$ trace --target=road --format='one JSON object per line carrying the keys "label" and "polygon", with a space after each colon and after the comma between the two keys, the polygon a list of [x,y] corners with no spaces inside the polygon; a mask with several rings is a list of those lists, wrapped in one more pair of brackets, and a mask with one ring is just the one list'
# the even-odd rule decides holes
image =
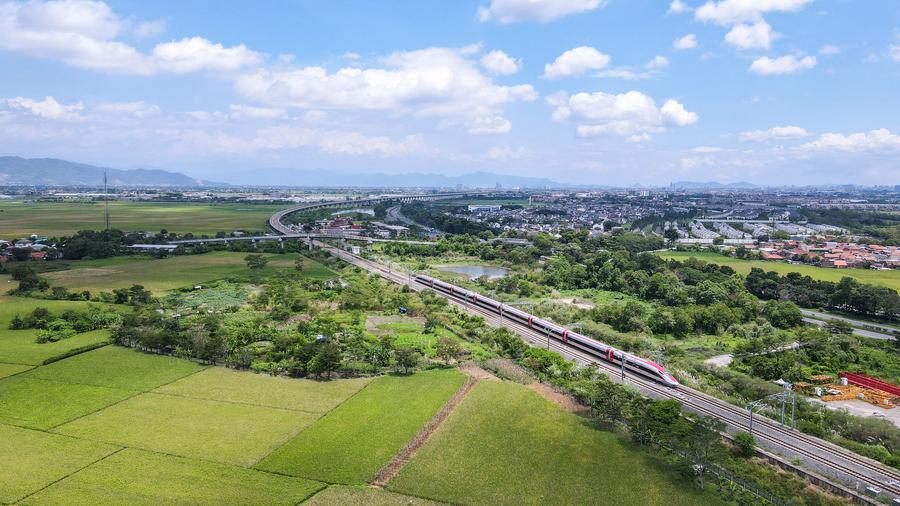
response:
{"label": "road", "polygon": [[[848,318],[806,309],[800,309],[804,316],[803,321],[815,325],[824,326],[828,320],[834,320],[843,321],[853,326],[853,334],[868,338],[884,340],[897,340],[896,336],[891,334],[892,329],[877,324]],[[868,329],[873,328],[881,329],[881,332]]]}
{"label": "road", "polygon": [[[783,426],[772,419],[756,416],[753,433],[758,445],[780,455],[788,461],[796,462],[814,473],[845,484],[847,489],[861,492],[868,486],[877,487],[892,498],[900,498],[900,472],[875,461],[823,440]],[[530,345],[548,348],[583,365],[591,364],[614,379],[631,386],[648,396],[661,399],[671,398],[680,401],[685,408],[693,412],[721,420],[729,433],[749,430],[749,417],[745,409],[686,386],[672,389],[644,378],[621,373],[619,368],[584,352],[570,347],[508,319],[503,319],[483,309],[463,303],[451,301],[469,313],[481,315],[490,323],[502,325],[520,335]],[[417,291],[429,288],[414,281],[414,272],[398,271],[315,240],[315,245],[350,263],[398,284],[404,284]]]}
{"label": "road", "polygon": [[401,213],[401,206],[397,205],[385,210],[389,221],[399,221],[408,225],[421,227],[431,234],[441,236],[445,233],[414,221]]}

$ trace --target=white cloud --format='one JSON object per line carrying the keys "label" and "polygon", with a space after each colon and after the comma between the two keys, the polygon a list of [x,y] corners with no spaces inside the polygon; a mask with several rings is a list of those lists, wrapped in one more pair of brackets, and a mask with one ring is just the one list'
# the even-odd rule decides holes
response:
{"label": "white cloud", "polygon": [[79,112],[84,109],[83,104],[80,102],[68,105],[61,104],[51,96],[47,96],[41,101],[23,97],[18,97],[6,99],[2,101],[8,109],[22,111],[36,117],[55,120],[75,120],[80,119]]}
{"label": "white cloud", "polygon": [[891,58],[895,61],[896,61],[900,62],[900,45],[894,45],[890,46],[890,52]]}
{"label": "white cloud", "polygon": [[480,61],[483,68],[493,75],[511,75],[516,73],[521,69],[522,63],[521,59],[514,59],[501,50],[493,50],[483,55]]}
{"label": "white cloud", "polygon": [[155,37],[163,34],[166,30],[166,24],[165,20],[156,20],[152,21],[142,22],[136,25],[132,31],[135,36],[141,38],[146,38]]}
{"label": "white cloud", "polygon": [[708,146],[698,146],[691,149],[690,151],[694,153],[708,154],[711,153],[717,153],[725,151],[722,147]]}
{"label": "white cloud", "polygon": [[818,51],[819,54],[826,55],[835,55],[840,54],[842,50],[839,46],[831,44],[826,44],[821,47]]}
{"label": "white cloud", "polygon": [[0,4],[0,49],[36,57],[58,60],[70,66],[116,73],[144,75],[166,72],[182,73],[203,70],[233,70],[242,66],[258,64],[262,56],[241,45],[228,49],[199,37],[193,37],[157,45],[150,54],[146,54],[127,44],[115,39],[126,34],[149,36],[165,28],[161,21],[141,23],[132,29],[132,21],[117,16],[104,2],[75,0],[43,1],[38,0],[25,3],[15,2]]}
{"label": "white cloud", "polygon": [[567,97],[559,95],[548,98],[548,103],[557,106],[553,113],[553,120],[561,122],[570,121],[576,123],[576,131],[579,136],[619,135],[627,137],[664,131],[667,126],[686,126],[697,122],[698,118],[697,114],[686,110],[683,105],[674,100],[667,100],[662,108],[658,108],[653,98],[636,91],[631,91],[623,94],[609,94],[601,92],[589,93],[583,92]]}
{"label": "white cloud", "polygon": [[550,79],[557,79],[568,77],[580,76],[589,71],[602,69],[610,63],[611,58],[607,55],[590,46],[581,46],[566,51],[558,57],[553,63],[546,64],[543,77]]}
{"label": "white cloud", "polygon": [[674,40],[673,43],[673,48],[681,50],[686,50],[695,48],[697,45],[697,40],[695,34],[689,34]]}
{"label": "white cloud", "polygon": [[800,146],[801,150],[814,151],[841,151],[858,152],[871,151],[900,150],[900,135],[894,134],[887,129],[882,128],[874,130],[846,135],[839,133],[827,133],[810,142]]}
{"label": "white cloud", "polygon": [[696,113],[687,111],[682,104],[672,99],[668,99],[660,110],[663,123],[674,126],[686,126],[694,124],[698,121],[699,117]]}
{"label": "white cloud", "polygon": [[256,65],[261,63],[261,56],[257,53],[248,49],[242,44],[229,48],[200,37],[190,37],[179,41],[159,44],[153,49],[152,58],[157,67],[169,72],[186,73],[204,70],[232,71],[243,67]]}
{"label": "white cloud", "polygon": [[342,55],[342,58],[350,60],[357,60],[361,58],[361,54],[354,52],[348,52],[350,51],[346,52]]}
{"label": "white cloud", "polygon": [[297,69],[260,69],[236,77],[236,88],[241,95],[253,101],[273,107],[327,110],[380,110],[426,117],[440,117],[469,123],[480,121],[485,124],[500,113],[503,107],[514,102],[536,100],[537,94],[531,85],[500,86],[480,72],[472,58],[461,50],[449,48],[430,48],[414,51],[395,53],[381,60],[382,66],[377,68],[343,68],[331,73],[320,67],[309,67]]}
{"label": "white cloud", "polygon": [[661,55],[657,55],[644,65],[636,67],[632,66],[622,66],[615,68],[600,71],[595,74],[595,77],[606,78],[615,78],[627,80],[637,80],[650,79],[658,76],[661,70],[667,68],[670,64],[669,60]]}
{"label": "white cloud", "polygon": [[792,55],[787,55],[775,58],[763,57],[754,60],[748,70],[759,75],[772,75],[791,74],[800,72],[814,68],[817,62],[815,57],[809,56],[798,58]]}
{"label": "white cloud", "polygon": [[468,130],[468,133],[475,134],[502,134],[507,133],[511,130],[512,126],[510,121],[500,116],[495,116],[491,117],[480,117],[473,120]]}
{"label": "white cloud", "polygon": [[146,103],[142,101],[137,101],[133,102],[124,102],[106,103],[100,104],[92,108],[92,110],[104,115],[133,117],[134,118],[142,119],[155,116],[161,113],[161,109],[156,105]]}
{"label": "white cloud", "polygon": [[740,49],[770,49],[772,41],[780,37],[765,20],[761,19],[752,24],[740,24],[736,25],[726,34],[725,39],[726,42]]}
{"label": "white cloud", "polygon": [[773,139],[793,139],[807,137],[813,135],[803,128],[796,126],[777,126],[767,130],[758,130],[742,132],[737,135],[741,142],[746,142],[750,141],[757,142],[761,142]]}
{"label": "white cloud", "polygon": [[502,24],[506,24],[524,21],[535,21],[546,23],[572,14],[576,14],[593,10],[605,4],[605,0],[491,0],[490,5],[479,7],[478,12],[478,18],[481,22],[494,21]]}
{"label": "white cloud", "polygon": [[284,118],[287,114],[285,110],[280,108],[257,107],[248,105],[233,104],[229,106],[230,113],[229,116],[233,118],[269,119],[275,119]]}
{"label": "white cloud", "polygon": [[485,155],[487,159],[494,160],[511,160],[522,159],[527,155],[527,151],[522,145],[514,148],[509,146],[497,146],[489,149]]}
{"label": "white cloud", "polygon": [[695,10],[695,19],[706,22],[714,22],[721,25],[731,25],[743,22],[753,22],[761,20],[763,14],[771,12],[792,12],[802,9],[813,0],[725,0],[715,1],[711,0]]}
{"label": "white cloud", "polygon": [[667,14],[679,14],[684,13],[690,11],[690,8],[681,0],[672,0],[670,4],[668,9]]}

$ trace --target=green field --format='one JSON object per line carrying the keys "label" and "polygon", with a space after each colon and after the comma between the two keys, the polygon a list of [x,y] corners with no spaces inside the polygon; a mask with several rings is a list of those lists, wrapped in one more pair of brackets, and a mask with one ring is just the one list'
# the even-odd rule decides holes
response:
{"label": "green field", "polygon": [[333,485],[323,490],[304,503],[304,506],[398,506],[402,505],[409,506],[437,506],[444,504],[414,497],[397,494],[381,489],[369,487]]}
{"label": "green field", "polygon": [[118,346],[107,346],[102,348],[78,355],[41,367],[36,368],[20,376],[25,378],[48,380],[65,383],[113,388],[132,391],[136,393],[147,391],[200,371],[204,368],[193,362],[164,356],[142,353],[131,349]]}
{"label": "green field", "polygon": [[0,363],[0,379],[14,375],[28,370],[32,368],[32,366],[26,365],[16,364],[12,364]]}
{"label": "green field", "polygon": [[73,384],[26,378],[22,374],[0,380],[0,422],[18,426],[40,429],[48,429],[96,411],[134,395],[131,391],[94,386]]}
{"label": "green field", "polygon": [[744,274],[750,273],[751,268],[757,267],[767,271],[774,271],[783,275],[793,271],[817,280],[837,282],[843,277],[851,277],[862,283],[884,286],[896,290],[900,290],[900,270],[842,269],[837,269],[798,264],[790,264],[783,262],[756,260],[746,260],[728,257],[711,252],[690,252],[669,251],[657,253],[661,258],[668,259],[682,260],[692,257],[708,262],[720,265],[728,265],[738,272]]}
{"label": "green field", "polygon": [[581,418],[562,411],[535,393],[519,385],[506,382],[483,381],[476,386],[413,459],[389,485],[389,490],[461,504],[622,504],[673,505],[716,504],[716,499],[676,484],[674,475],[669,475],[618,440],[614,434],[593,429]]}
{"label": "green field", "polygon": [[129,449],[125,449],[64,479],[27,498],[22,504],[45,505],[117,505],[121,504],[154,506],[162,504],[173,505],[294,505],[299,503],[324,486],[316,482],[240,468]]}
{"label": "green field", "polygon": [[316,413],[323,413],[332,409],[365,386],[370,382],[371,378],[362,378],[323,382],[304,379],[294,379],[256,374],[218,367],[214,367],[161,387],[155,393],[218,401],[246,404]]}
{"label": "green field", "polygon": [[59,427],[54,431],[72,436],[174,455],[248,467],[254,464],[315,420],[316,416],[305,412],[165,395],[145,393]]}
{"label": "green field", "polygon": [[420,373],[410,376],[385,376],[379,378],[259,463],[256,468],[278,473],[325,481],[330,483],[361,484],[366,482],[406,444],[464,382],[464,377],[456,370],[440,370]]}
{"label": "green field", "polygon": [[[269,216],[277,211],[286,208],[284,204],[233,204],[122,202],[110,202],[110,223],[112,228],[127,231],[148,231],[157,232],[164,228],[170,232],[212,236],[221,231],[229,233],[236,230],[259,231],[266,230]],[[34,234],[51,237],[56,236],[70,235],[80,230],[102,230],[104,226],[104,203],[50,202],[31,203],[16,201],[0,201],[0,238],[9,239],[25,237]]]}
{"label": "green field", "polygon": [[113,446],[0,424],[0,493],[0,503],[10,504],[112,453],[119,448]]}
{"label": "green field", "polygon": [[[251,273],[244,259],[248,253],[228,252],[211,252],[200,255],[175,256],[157,260],[142,256],[73,262],[68,270],[46,273],[45,277],[54,285],[64,286],[73,291],[88,290],[92,292],[107,291],[139,284],[157,294],[169,290],[192,286],[201,283]],[[260,274],[267,275],[280,268],[294,268],[294,262],[299,256],[295,254],[264,255],[270,261]],[[305,257],[303,276],[313,279],[326,279],[336,276],[326,266]]]}

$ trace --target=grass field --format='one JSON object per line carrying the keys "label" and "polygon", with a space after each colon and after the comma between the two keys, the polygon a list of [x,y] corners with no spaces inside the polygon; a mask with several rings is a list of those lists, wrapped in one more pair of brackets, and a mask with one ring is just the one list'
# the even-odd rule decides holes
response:
{"label": "grass field", "polygon": [[247,404],[317,413],[323,413],[332,409],[365,386],[370,382],[371,378],[363,378],[324,382],[302,379],[294,379],[257,374],[218,367],[214,367],[158,388],[155,393],[218,401]]}
{"label": "grass field", "polygon": [[321,491],[307,501],[302,504],[306,506],[398,506],[402,505],[409,506],[437,506],[444,504],[414,497],[397,494],[381,489],[369,487],[332,485]]}
{"label": "grass field", "polygon": [[28,498],[21,504],[48,505],[116,505],[120,504],[153,506],[161,504],[194,505],[296,505],[323,487],[317,482],[217,464],[152,453],[131,449],[125,449],[58,482]]}
{"label": "grass field", "polygon": [[[89,290],[93,292],[108,291],[118,288],[126,288],[138,283],[156,294],[169,290],[192,286],[196,284],[250,273],[244,259],[248,253],[226,252],[212,252],[200,255],[175,256],[157,260],[142,256],[124,257],[78,262],[73,262],[68,270],[51,272],[44,275],[52,285],[64,286],[73,291]],[[281,268],[294,268],[294,262],[300,256],[296,254],[264,255],[270,261],[260,274],[267,275]],[[336,276],[326,266],[305,257],[303,275],[312,279],[326,279]]]}
{"label": "grass field", "polygon": [[321,480],[331,483],[362,484],[370,480],[374,475],[402,446],[408,442],[462,384],[465,378],[456,370],[440,370],[420,373],[408,377],[392,376],[380,377],[259,463],[256,468],[283,474]]}
{"label": "grass field", "polygon": [[900,290],[900,270],[893,270],[885,271],[866,269],[837,269],[797,264],[790,264],[783,262],[756,260],[745,260],[723,256],[713,252],[688,252],[669,251],[658,253],[661,258],[683,260],[692,257],[720,265],[728,265],[738,272],[744,274],[750,273],[751,268],[757,267],[767,271],[774,271],[783,275],[791,272],[795,272],[809,276],[817,280],[837,282],[843,277],[850,277],[856,279],[860,282],[887,287],[896,290]]}
{"label": "grass field", "polygon": [[413,459],[389,485],[389,490],[461,504],[623,504],[672,505],[717,504],[715,499],[675,483],[674,479],[621,443],[614,434],[595,430],[579,417],[562,411],[530,390],[514,383],[483,381],[476,386]]}
{"label": "grass field", "polygon": [[64,383],[105,387],[138,392],[147,391],[200,371],[204,368],[193,362],[164,356],[141,353],[131,349],[118,346],[108,346],[78,355],[41,367],[36,368],[20,376],[27,378],[49,380]]}
{"label": "grass field", "polygon": [[254,464],[315,420],[315,415],[297,411],[148,393],[136,396],[98,412],[57,428],[57,432],[77,437],[170,454],[248,467]]}
{"label": "grass field", "polygon": [[33,367],[28,365],[14,364],[10,364],[0,363],[0,379],[14,375],[28,370]]}
{"label": "grass field", "polygon": [[49,429],[79,417],[89,414],[134,395],[131,391],[94,386],[73,384],[26,378],[21,375],[0,379],[0,422],[24,427],[40,429]]}
{"label": "grass field", "polygon": [[0,424],[0,493],[0,503],[10,504],[112,453],[119,448],[113,446]]}
{"label": "grass field", "polygon": [[4,328],[0,328],[0,362],[10,364],[39,365],[45,361],[84,346],[91,346],[109,342],[110,334],[108,330],[99,330],[75,335],[69,338],[58,341],[39,344],[34,341],[39,331],[33,329],[12,331]]}
{"label": "grass field", "polygon": [[[171,232],[213,236],[220,231],[229,233],[236,230],[261,231],[266,230],[269,216],[287,206],[275,204],[210,204],[188,203],[110,202],[110,222],[112,228],[128,231],[158,231],[165,229]],[[45,202],[31,203],[16,201],[0,201],[0,238],[8,239],[24,237],[34,234],[52,237],[72,234],[80,230],[102,230],[104,226],[104,205],[100,203]]]}

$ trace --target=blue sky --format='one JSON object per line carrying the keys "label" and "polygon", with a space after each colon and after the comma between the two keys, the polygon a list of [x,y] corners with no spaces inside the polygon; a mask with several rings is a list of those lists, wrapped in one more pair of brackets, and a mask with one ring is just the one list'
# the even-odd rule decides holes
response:
{"label": "blue sky", "polygon": [[900,6],[896,1],[806,0],[575,0],[170,2],[116,1],[0,2],[0,153],[33,157],[55,157],[122,168],[159,167],[216,180],[246,178],[261,166],[356,171],[460,173],[482,171],[544,177],[567,182],[626,185],[689,180],[748,181],[765,184],[900,184]]}

